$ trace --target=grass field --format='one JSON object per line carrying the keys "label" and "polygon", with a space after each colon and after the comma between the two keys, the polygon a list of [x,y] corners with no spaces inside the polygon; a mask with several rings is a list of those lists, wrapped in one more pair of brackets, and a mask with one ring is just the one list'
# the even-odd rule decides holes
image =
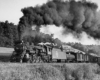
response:
{"label": "grass field", "polygon": [[68,64],[55,64],[57,63],[49,64],[44,63],[38,64],[28,64],[22,63],[24,64],[16,63],[0,63],[0,80],[100,80],[100,69],[98,65],[96,64],[84,64],[86,63],[80,64],[76,63]]}
{"label": "grass field", "polygon": [[0,48],[0,80],[100,80],[100,68],[97,64],[93,64],[89,63],[88,64],[84,63],[39,63],[41,64],[37,63],[31,63],[33,64],[25,63],[9,63],[9,59],[13,51],[13,49],[11,48],[7,49],[9,48]]}

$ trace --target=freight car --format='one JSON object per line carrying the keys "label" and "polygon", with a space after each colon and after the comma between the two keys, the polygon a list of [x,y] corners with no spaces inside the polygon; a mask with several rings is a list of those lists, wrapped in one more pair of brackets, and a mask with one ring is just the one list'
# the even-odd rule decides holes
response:
{"label": "freight car", "polygon": [[59,47],[60,46],[55,46],[54,44],[48,43],[40,43],[36,45],[32,45],[28,44],[28,45],[23,43],[22,41],[17,41],[17,43],[15,43],[15,47],[14,48],[15,50],[11,57],[10,61],[13,62],[25,62],[38,63],[42,62],[47,63],[60,62],[58,63],[65,62],[63,63],[67,62],[65,63],[70,62],[99,62],[100,60],[100,58],[97,56],[92,55],[88,54],[87,54],[84,52],[77,49],[75,49],[71,47],[66,45],[67,46],[63,46],[63,45]]}
{"label": "freight car", "polygon": [[89,57],[89,62],[94,63],[100,63],[100,56],[97,55],[93,53],[90,53],[88,57]]}

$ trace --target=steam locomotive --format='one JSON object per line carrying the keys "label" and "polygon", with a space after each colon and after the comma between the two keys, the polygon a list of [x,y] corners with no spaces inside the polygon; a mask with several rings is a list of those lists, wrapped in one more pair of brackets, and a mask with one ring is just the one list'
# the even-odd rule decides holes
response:
{"label": "steam locomotive", "polygon": [[25,43],[22,41],[17,41],[16,43],[15,41],[14,51],[10,59],[11,62],[22,62],[37,63],[42,63],[40,62],[47,63],[57,62],[55,63],[60,62],[58,63],[65,62],[63,63],[68,62],[98,62],[99,64],[100,58],[100,57],[96,56],[98,55],[93,55],[93,53],[89,54],[87,54],[84,52],[77,49],[75,49],[67,45],[58,46],[50,43],[39,43],[36,45],[29,43]]}

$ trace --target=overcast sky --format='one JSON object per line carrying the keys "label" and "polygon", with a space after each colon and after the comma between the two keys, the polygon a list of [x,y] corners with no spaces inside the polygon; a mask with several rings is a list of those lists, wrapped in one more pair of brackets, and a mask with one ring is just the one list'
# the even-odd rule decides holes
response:
{"label": "overcast sky", "polygon": [[[14,22],[12,23],[18,24],[19,20],[19,18],[23,15],[21,11],[22,8],[32,6],[40,5],[47,2],[47,0],[0,0],[0,21],[3,21],[8,20],[10,22]],[[100,0],[90,0],[88,1],[96,2],[98,5],[99,7],[100,3]]]}

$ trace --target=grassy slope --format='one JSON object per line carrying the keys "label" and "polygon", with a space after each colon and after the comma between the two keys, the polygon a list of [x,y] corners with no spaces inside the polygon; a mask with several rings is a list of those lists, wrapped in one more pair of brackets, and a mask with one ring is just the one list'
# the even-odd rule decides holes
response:
{"label": "grassy slope", "polygon": [[11,55],[14,50],[13,48],[0,47],[0,62],[8,62]]}
{"label": "grassy slope", "polygon": [[11,53],[15,50],[12,48],[0,47],[0,53]]}
{"label": "grassy slope", "polygon": [[94,64],[42,64],[44,63],[40,64],[22,64],[24,65],[20,64],[16,63],[17,64],[13,63],[0,63],[0,80],[100,80],[100,71],[98,65]]}

